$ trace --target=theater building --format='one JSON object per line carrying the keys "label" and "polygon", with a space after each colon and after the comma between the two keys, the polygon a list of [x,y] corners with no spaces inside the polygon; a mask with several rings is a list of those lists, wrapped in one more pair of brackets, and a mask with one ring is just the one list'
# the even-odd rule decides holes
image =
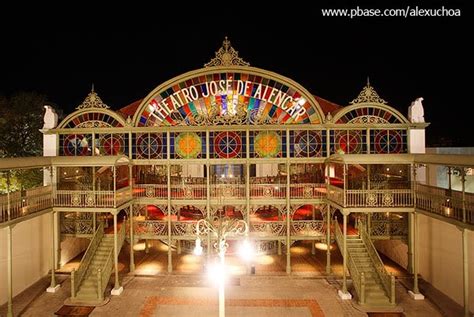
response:
{"label": "theater building", "polygon": [[[0,163],[4,178],[10,170],[44,168],[44,186],[21,191],[11,191],[0,197],[0,221],[2,236],[1,303],[11,301],[11,297],[53,268],[57,269],[79,253],[87,249],[79,266],[71,274],[71,301],[98,303],[104,300],[110,276],[114,276],[112,294],[120,295],[123,290],[118,272],[118,258],[121,251],[128,249],[130,272],[135,270],[136,245],[142,243],[146,249],[155,241],[166,247],[162,273],[172,273],[175,256],[193,252],[198,238],[208,259],[215,258],[217,235],[197,228],[201,218],[216,227],[237,222],[240,230],[226,233],[229,254],[244,240],[249,242],[256,254],[280,255],[286,263],[286,274],[292,274],[292,246],[304,241],[314,255],[316,243],[326,246],[326,266],[322,274],[332,275],[331,254],[340,253],[343,259],[343,283],[338,295],[349,300],[353,293],[361,305],[394,306],[397,302],[394,276],[389,274],[379,256],[380,251],[414,274],[413,298],[422,298],[417,282],[418,274],[466,308],[473,308],[473,281],[467,277],[474,265],[468,246],[472,248],[474,220],[474,196],[466,189],[474,164],[473,156],[425,154],[425,123],[420,99],[413,103],[409,119],[382,99],[368,81],[355,99],[343,106],[314,95],[294,80],[273,72],[251,66],[241,58],[226,39],[214,58],[202,68],[182,74],[159,85],[143,98],[114,111],[92,90],[76,110],[57,124],[53,113],[45,115],[44,140],[44,158],[4,159]],[[26,259],[13,257],[16,242],[29,253],[16,230],[33,230],[46,227],[38,252],[45,252],[43,259],[27,264]],[[441,187],[428,177],[434,169],[444,168],[450,179],[456,177],[462,188]],[[443,233],[452,247],[451,259],[444,259],[445,248],[428,240]],[[21,265],[30,273],[25,280],[17,281],[15,269]],[[448,274],[437,262],[440,258],[443,265],[450,263],[459,269]],[[241,274],[255,274],[250,263]],[[58,288],[52,273],[51,292]],[[457,286],[438,280],[440,276],[453,282]],[[21,222],[37,222],[21,229]]]}

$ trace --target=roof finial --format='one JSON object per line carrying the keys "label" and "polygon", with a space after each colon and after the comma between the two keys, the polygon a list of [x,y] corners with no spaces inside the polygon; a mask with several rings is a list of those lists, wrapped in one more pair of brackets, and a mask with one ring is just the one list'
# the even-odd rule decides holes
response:
{"label": "roof finial", "polygon": [[216,57],[210,60],[210,62],[205,64],[204,67],[221,66],[247,66],[251,65],[238,56],[238,52],[231,46],[231,42],[226,35],[222,45],[222,47],[215,53]]}
{"label": "roof finial", "polygon": [[386,104],[387,102],[381,98],[372,86],[370,86],[370,81],[368,76],[367,78],[367,84],[362,90],[359,94],[358,97],[351,101],[350,104],[371,103],[373,103]]}
{"label": "roof finial", "polygon": [[79,109],[92,108],[103,108],[107,109],[110,107],[105,104],[94,90],[94,84],[92,84],[92,90],[84,100],[76,109],[81,110]]}

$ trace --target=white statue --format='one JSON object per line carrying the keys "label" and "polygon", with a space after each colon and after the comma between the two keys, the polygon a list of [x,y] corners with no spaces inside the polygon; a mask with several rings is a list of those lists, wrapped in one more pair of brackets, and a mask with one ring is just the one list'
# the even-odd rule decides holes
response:
{"label": "white statue", "polygon": [[44,107],[46,110],[44,116],[44,122],[43,129],[51,129],[55,128],[58,124],[58,116],[54,109],[50,106],[48,105],[44,105]]}
{"label": "white statue", "polygon": [[415,123],[420,123],[425,122],[424,117],[424,109],[422,103],[423,99],[424,98],[420,97],[411,103],[411,105],[408,110],[408,118],[410,122]]}

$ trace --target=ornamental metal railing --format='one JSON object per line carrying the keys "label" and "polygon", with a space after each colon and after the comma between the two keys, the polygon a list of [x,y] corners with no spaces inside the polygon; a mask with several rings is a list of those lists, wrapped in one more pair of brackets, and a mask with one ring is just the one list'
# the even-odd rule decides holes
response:
{"label": "ornamental metal railing", "polygon": [[75,298],[80,285],[91,262],[98,247],[99,246],[104,235],[104,228],[103,223],[100,223],[97,230],[96,230],[88,247],[82,258],[80,263],[78,269],[71,272],[71,297]]}
{"label": "ornamental metal railing", "polygon": [[52,186],[41,186],[39,187],[33,188],[23,191],[17,191],[6,194],[0,195],[0,223],[9,221],[29,215],[52,207]]}
{"label": "ornamental metal railing", "polygon": [[[106,261],[101,268],[98,269],[97,274],[97,294],[99,300],[104,300],[104,293],[107,287],[108,282],[114,266],[114,250],[115,246],[111,248],[107,256],[107,260]],[[125,238],[126,227],[125,223],[126,221],[124,220],[120,227],[119,231],[117,233],[117,255],[119,254],[124,242]]]}
{"label": "ornamental metal railing", "polygon": [[[416,196],[416,208],[423,210],[442,216],[442,217],[454,219],[462,222],[464,221],[463,208],[463,196],[461,191],[452,190],[421,184],[415,184]],[[474,224],[474,193],[465,193],[465,223]]]}
{"label": "ornamental metal railing", "polygon": [[376,249],[366,231],[363,223],[358,219],[358,227],[359,235],[366,247],[368,254],[380,280],[381,280],[383,287],[392,304],[396,303],[395,302],[395,294],[393,293],[394,289],[391,284],[394,283],[394,278],[389,274],[384,265]]}
{"label": "ornamental metal railing", "polygon": [[[349,252],[346,252],[347,257],[347,261],[346,261],[348,269],[350,273],[354,288],[359,296],[360,304],[365,304],[365,278],[363,274],[356,265],[355,261]],[[341,254],[344,254],[344,245],[343,240],[344,238],[339,225],[337,219],[333,221],[333,226],[334,228],[336,241],[340,250]],[[345,274],[345,272],[342,273]]]}

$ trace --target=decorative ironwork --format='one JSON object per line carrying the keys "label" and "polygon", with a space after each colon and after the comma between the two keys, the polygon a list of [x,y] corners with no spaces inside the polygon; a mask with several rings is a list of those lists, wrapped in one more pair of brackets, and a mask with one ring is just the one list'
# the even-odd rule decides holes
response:
{"label": "decorative ironwork", "polygon": [[359,124],[386,124],[390,123],[385,119],[377,116],[370,115],[367,115],[363,116],[357,117],[349,121],[348,123]]}
{"label": "decorative ironwork", "polygon": [[77,125],[75,128],[106,128],[111,127],[113,126],[105,122],[101,121],[93,120],[95,121],[89,121],[83,122]]}
{"label": "decorative ironwork", "polygon": [[154,197],[155,195],[155,190],[153,186],[147,186],[145,192],[146,197]]}
{"label": "decorative ironwork", "polygon": [[383,206],[393,206],[394,202],[393,194],[391,193],[387,193],[387,192],[383,194],[382,202]]}
{"label": "decorative ironwork", "polygon": [[86,196],[86,202],[85,200],[86,206],[94,206],[95,204],[95,195],[92,193],[88,193]]}
{"label": "decorative ironwork", "polygon": [[102,108],[106,109],[110,108],[109,106],[105,104],[94,90],[93,87],[91,91],[85,99],[76,109],[81,110],[81,109],[94,108]]}
{"label": "decorative ironwork", "polygon": [[282,221],[264,221],[260,222],[252,222],[250,223],[251,227],[251,232],[256,235],[261,236],[281,236],[285,235],[286,231],[286,224]]}
{"label": "decorative ironwork", "polygon": [[292,227],[291,226],[292,232],[293,234],[309,236],[320,236],[324,237],[326,233],[325,222],[321,220],[303,220],[301,221],[294,221],[291,223]]}
{"label": "decorative ironwork", "polygon": [[367,84],[359,94],[358,97],[351,101],[350,104],[371,103],[387,104],[387,102],[381,98],[380,98],[378,94],[375,90],[370,84],[369,81]]}
{"label": "decorative ironwork", "polygon": [[227,66],[247,66],[251,65],[238,56],[238,52],[231,45],[231,43],[226,36],[224,40],[221,48],[215,53],[216,57],[211,59],[211,61],[205,64],[204,67]]}
{"label": "decorative ironwork", "polygon": [[367,192],[366,203],[369,206],[376,206],[377,204],[377,195],[375,193],[371,192],[369,192],[368,194]]}
{"label": "decorative ironwork", "polygon": [[71,205],[74,206],[79,206],[81,203],[81,197],[79,193],[73,193],[71,196]]}
{"label": "decorative ironwork", "polygon": [[168,234],[167,228],[167,222],[163,221],[149,220],[145,220],[147,221],[138,221],[134,222],[134,231],[136,235],[143,236],[164,236]]}

